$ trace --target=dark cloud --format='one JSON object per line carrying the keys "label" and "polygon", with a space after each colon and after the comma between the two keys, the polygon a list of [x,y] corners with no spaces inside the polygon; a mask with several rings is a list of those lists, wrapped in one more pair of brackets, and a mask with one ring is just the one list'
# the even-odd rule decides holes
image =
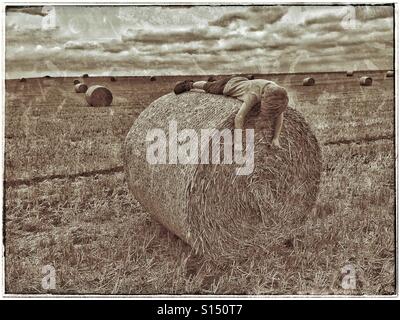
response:
{"label": "dark cloud", "polygon": [[339,32],[343,32],[345,29],[342,24],[338,23],[327,23],[318,26],[318,30],[320,33]]}
{"label": "dark cloud", "polygon": [[95,49],[101,47],[99,43],[95,41],[81,41],[75,40],[77,41],[68,41],[68,42],[64,44],[64,48],[68,50],[90,50]]}
{"label": "dark cloud", "polygon": [[297,38],[304,34],[304,30],[302,27],[298,26],[287,26],[281,30],[281,35],[282,37],[291,39],[292,38]]}
{"label": "dark cloud", "polygon": [[112,39],[109,41],[103,41],[101,44],[102,49],[104,52],[115,53],[119,53],[130,49],[133,47],[128,42],[117,39]]}
{"label": "dark cloud", "polygon": [[324,49],[337,47],[338,43],[336,41],[332,41],[328,42],[323,41],[321,42],[316,42],[308,45],[307,48],[311,50],[315,49]]}
{"label": "dark cloud", "polygon": [[356,15],[357,19],[361,21],[365,21],[379,19],[384,18],[393,17],[394,10],[393,6],[388,5],[390,6],[364,6],[356,7],[355,10]]}
{"label": "dark cloud", "polygon": [[122,40],[128,42],[155,43],[168,43],[185,42],[205,40],[217,40],[221,38],[221,33],[220,33],[213,29],[207,28],[192,28],[188,29],[152,29],[132,30],[128,30],[126,34],[122,36]]}
{"label": "dark cloud", "polygon": [[340,22],[343,18],[345,14],[343,11],[340,15],[331,13],[327,13],[319,16],[310,18],[305,20],[304,24],[307,26],[309,26],[317,24],[325,24],[335,22]]}
{"label": "dark cloud", "polygon": [[287,7],[273,6],[254,6],[252,7],[246,7],[244,12],[242,8],[236,12],[228,13],[222,16],[222,17],[210,22],[209,25],[214,26],[227,27],[233,23],[239,20],[245,21],[250,23],[252,30],[258,30],[259,28],[269,24],[272,24],[280,20],[288,11]]}
{"label": "dark cloud", "polygon": [[16,6],[7,6],[6,9],[6,13],[9,13],[14,12],[27,14],[32,15],[44,16],[48,15],[49,12],[47,11],[45,7],[41,6],[22,6],[24,7]]}
{"label": "dark cloud", "polygon": [[209,25],[214,26],[226,27],[230,25],[233,22],[237,20],[245,20],[248,18],[249,14],[248,12],[235,12],[231,13],[228,13],[216,20],[209,23]]}
{"label": "dark cloud", "polygon": [[125,51],[126,51],[126,47],[117,46],[115,47],[104,47],[103,50],[104,52],[115,53],[119,53]]}

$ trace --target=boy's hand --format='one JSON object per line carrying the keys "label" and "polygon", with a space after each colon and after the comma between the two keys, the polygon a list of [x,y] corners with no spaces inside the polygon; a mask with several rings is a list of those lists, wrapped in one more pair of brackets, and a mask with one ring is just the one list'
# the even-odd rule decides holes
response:
{"label": "boy's hand", "polygon": [[273,139],[271,143],[273,148],[282,149],[281,145],[280,144],[278,139]]}
{"label": "boy's hand", "polygon": [[244,123],[244,119],[243,116],[242,116],[238,114],[239,115],[236,115],[235,119],[234,123],[235,121],[235,129],[239,129],[243,130]]}

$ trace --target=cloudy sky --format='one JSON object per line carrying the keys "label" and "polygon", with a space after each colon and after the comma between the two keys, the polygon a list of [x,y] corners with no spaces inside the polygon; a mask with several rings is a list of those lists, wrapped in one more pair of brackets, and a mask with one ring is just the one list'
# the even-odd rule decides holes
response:
{"label": "cloudy sky", "polygon": [[71,76],[86,73],[93,75],[131,75],[263,73],[327,71],[381,69],[393,69],[393,7],[375,6],[354,7],[350,6],[204,6],[181,7],[141,6],[56,6],[52,7],[7,7],[6,20],[6,78],[33,77],[47,74],[55,76]]}

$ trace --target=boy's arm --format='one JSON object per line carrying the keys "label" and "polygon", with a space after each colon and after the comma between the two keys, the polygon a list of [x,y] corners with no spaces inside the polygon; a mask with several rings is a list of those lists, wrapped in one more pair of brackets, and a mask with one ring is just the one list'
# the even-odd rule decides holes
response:
{"label": "boy's arm", "polygon": [[243,129],[244,123],[247,115],[253,106],[257,104],[258,100],[255,94],[248,94],[245,98],[241,107],[236,115],[235,120],[235,129]]}
{"label": "boy's arm", "polygon": [[282,129],[283,123],[283,111],[275,120],[274,137],[273,135],[272,145],[276,147],[280,148],[279,137]]}

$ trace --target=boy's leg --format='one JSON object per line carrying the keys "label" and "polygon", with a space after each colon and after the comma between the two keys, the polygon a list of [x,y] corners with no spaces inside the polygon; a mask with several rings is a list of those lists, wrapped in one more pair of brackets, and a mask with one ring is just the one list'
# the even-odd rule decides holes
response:
{"label": "boy's leg", "polygon": [[190,91],[192,89],[199,89],[204,90],[204,88],[207,83],[206,81],[198,81],[194,82],[191,80],[185,80],[180,82],[179,82],[175,85],[174,90],[175,94],[180,94],[184,92]]}
{"label": "boy's leg", "polygon": [[231,77],[226,77],[222,79],[215,81],[210,81],[206,82],[203,86],[203,90],[208,93],[219,95],[223,95],[223,92],[225,87],[229,80],[230,80],[234,77],[229,76]]}
{"label": "boy's leg", "polygon": [[195,89],[199,89],[204,90],[204,87],[207,82],[208,81],[197,81],[193,83],[193,88]]}
{"label": "boy's leg", "polygon": [[234,77],[227,77],[220,80],[214,81],[200,81],[194,82],[190,80],[180,81],[182,82],[177,83],[174,89],[175,94],[179,94],[184,92],[189,91],[194,88],[203,90],[208,93],[222,95],[223,93],[224,88],[228,81]]}

